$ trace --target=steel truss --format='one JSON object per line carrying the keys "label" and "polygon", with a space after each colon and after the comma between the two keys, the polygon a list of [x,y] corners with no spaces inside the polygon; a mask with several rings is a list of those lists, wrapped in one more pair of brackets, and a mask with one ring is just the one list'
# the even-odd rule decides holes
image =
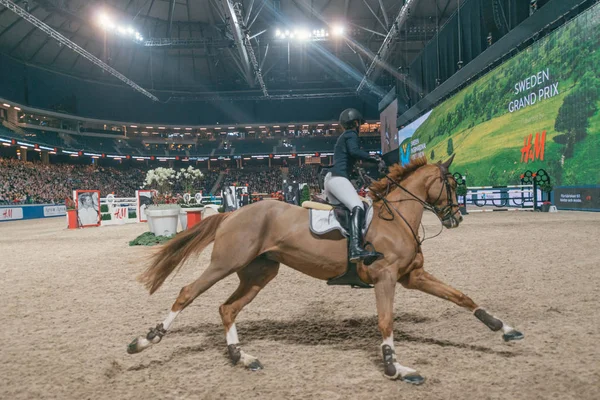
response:
{"label": "steel truss", "polygon": [[98,66],[103,70],[114,76],[137,91],[148,97],[154,101],[159,101],[159,99],[155,96],[128,78],[84,49],[61,34],[22,8],[18,6],[11,0],[0,0],[0,4],[4,6],[8,9],[47,34],[52,38],[56,40],[62,45],[74,51],[91,62]]}

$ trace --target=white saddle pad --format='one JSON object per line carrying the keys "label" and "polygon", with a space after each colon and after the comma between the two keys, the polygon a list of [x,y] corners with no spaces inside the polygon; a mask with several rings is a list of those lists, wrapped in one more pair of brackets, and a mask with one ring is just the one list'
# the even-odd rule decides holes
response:
{"label": "white saddle pad", "polygon": [[[317,235],[322,235],[337,230],[345,237],[348,237],[348,232],[343,228],[334,215],[334,210],[323,210],[309,209],[309,224],[311,232]],[[365,219],[365,226],[363,229],[363,236],[367,232],[373,217],[373,210],[372,201],[369,199],[367,200],[368,206]]]}

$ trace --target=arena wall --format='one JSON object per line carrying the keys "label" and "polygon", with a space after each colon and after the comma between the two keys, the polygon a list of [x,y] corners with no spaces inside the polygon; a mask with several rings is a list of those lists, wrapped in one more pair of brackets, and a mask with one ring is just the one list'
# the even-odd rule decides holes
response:
{"label": "arena wall", "polygon": [[0,222],[31,219],[46,218],[64,216],[66,215],[66,206],[62,205],[45,204],[41,205],[20,205],[0,206]]}

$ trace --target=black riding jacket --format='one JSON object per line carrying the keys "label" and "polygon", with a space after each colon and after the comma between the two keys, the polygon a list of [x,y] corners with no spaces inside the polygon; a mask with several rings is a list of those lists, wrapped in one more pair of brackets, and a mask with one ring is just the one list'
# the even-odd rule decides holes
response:
{"label": "black riding jacket", "polygon": [[364,160],[371,161],[376,160],[367,153],[359,148],[359,143],[357,131],[352,130],[347,130],[339,137],[335,145],[334,150],[333,166],[328,170],[335,176],[341,176],[349,179],[352,173],[355,162],[359,160]]}

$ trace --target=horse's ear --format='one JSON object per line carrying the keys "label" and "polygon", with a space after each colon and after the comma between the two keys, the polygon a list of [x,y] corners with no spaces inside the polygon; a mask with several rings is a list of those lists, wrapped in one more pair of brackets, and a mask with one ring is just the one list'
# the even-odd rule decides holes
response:
{"label": "horse's ear", "polygon": [[453,154],[448,160],[441,164],[441,165],[447,172],[449,169],[449,168],[453,161],[455,156],[455,154]]}

